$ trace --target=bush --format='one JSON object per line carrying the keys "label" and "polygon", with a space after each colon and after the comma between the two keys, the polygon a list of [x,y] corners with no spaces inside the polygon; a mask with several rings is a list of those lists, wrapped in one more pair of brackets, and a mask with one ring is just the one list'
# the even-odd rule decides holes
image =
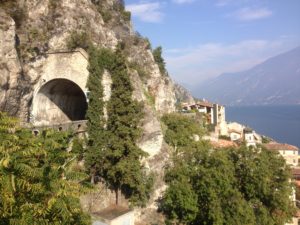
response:
{"label": "bush", "polygon": [[160,72],[164,75],[166,75],[167,72],[165,66],[165,62],[162,56],[162,47],[161,46],[157,47],[157,48],[153,50],[153,56],[155,61],[158,65]]}
{"label": "bush", "polygon": [[79,32],[73,31],[70,35],[68,39],[67,40],[67,47],[69,50],[73,50],[77,48],[82,48],[86,50],[88,50],[92,43],[89,35],[85,32]]}
{"label": "bush", "polygon": [[127,11],[123,11],[122,14],[123,19],[128,22],[131,20],[131,12]]}

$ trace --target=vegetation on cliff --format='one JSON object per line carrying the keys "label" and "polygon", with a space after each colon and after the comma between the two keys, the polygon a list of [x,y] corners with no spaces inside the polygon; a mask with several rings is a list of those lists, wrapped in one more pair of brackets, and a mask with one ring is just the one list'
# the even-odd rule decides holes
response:
{"label": "vegetation on cliff", "polygon": [[154,59],[158,66],[160,71],[163,75],[166,75],[167,73],[167,71],[165,67],[165,62],[163,57],[162,56],[162,47],[160,46],[156,48],[153,51],[153,55]]}
{"label": "vegetation on cliff", "polygon": [[[89,141],[87,151],[85,156],[86,160],[86,166],[90,171],[92,179],[97,175],[104,179],[108,186],[114,190],[116,194],[116,203],[118,204],[118,194],[120,190],[130,201],[134,205],[144,205],[149,197],[153,181],[152,176],[147,176],[146,172],[140,161],[148,155],[136,145],[137,140],[140,136],[141,132],[139,128],[139,124],[142,117],[142,105],[132,98],[133,89],[131,85],[125,58],[120,48],[114,52],[107,49],[98,49],[92,46],[89,51],[90,55],[89,68],[90,74],[88,83],[88,87],[90,91],[89,100],[89,106],[87,114],[88,122]],[[102,75],[105,70],[110,74],[112,79],[111,94],[111,98],[105,105],[108,117],[105,120],[104,113],[103,90],[101,86]]]}

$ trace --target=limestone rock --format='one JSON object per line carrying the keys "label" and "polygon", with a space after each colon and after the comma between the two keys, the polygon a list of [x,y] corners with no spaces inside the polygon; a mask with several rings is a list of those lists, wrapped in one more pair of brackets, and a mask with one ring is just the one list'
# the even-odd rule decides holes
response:
{"label": "limestone rock", "polygon": [[[163,168],[168,156],[167,146],[163,143],[163,135],[160,123],[160,115],[175,111],[175,105],[176,101],[173,82],[168,76],[160,73],[158,66],[155,62],[147,40],[135,34],[130,21],[124,17],[121,11],[116,10],[116,4],[120,4],[121,0],[105,0],[101,1],[91,0],[62,0],[58,1],[48,0],[40,1],[36,0],[20,1],[19,4],[24,13],[24,18],[17,23],[21,23],[16,27],[14,20],[5,12],[0,9],[0,111],[8,111],[11,115],[18,116],[24,122],[31,121],[34,109],[34,103],[36,95],[41,89],[45,82],[60,78],[75,82],[84,92],[88,92],[85,86],[88,73],[87,68],[87,60],[79,59],[78,54],[74,54],[67,49],[67,41],[70,35],[74,31],[86,33],[93,43],[100,47],[115,49],[118,43],[124,43],[129,62],[139,66],[130,69],[131,81],[134,88],[133,98],[144,103],[144,116],[142,122],[143,134],[138,144],[143,150],[149,153],[149,157],[144,163],[148,165],[149,169],[157,173],[159,178],[155,184],[156,191],[151,200],[150,207],[155,215],[155,201],[164,188],[163,177]],[[109,99],[111,81],[105,73],[103,82],[105,98]],[[65,91],[61,82],[56,80],[56,84],[43,91],[44,97],[60,86],[60,91]],[[147,216],[147,210],[136,211],[142,221]],[[68,90],[77,92],[73,87]],[[100,2],[100,7],[94,2]]]}
{"label": "limestone rock", "polygon": [[20,94],[20,90],[18,90],[18,82],[21,75],[21,67],[15,45],[16,40],[15,39],[15,22],[5,12],[0,9],[0,110],[9,112],[9,114],[14,115],[18,115],[19,109],[20,111],[19,105],[21,96],[17,96]]}

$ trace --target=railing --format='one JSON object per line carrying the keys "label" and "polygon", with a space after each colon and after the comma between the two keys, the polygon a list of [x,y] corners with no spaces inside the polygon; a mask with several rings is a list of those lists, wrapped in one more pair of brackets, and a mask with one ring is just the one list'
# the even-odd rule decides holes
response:
{"label": "railing", "polygon": [[21,124],[22,127],[27,128],[32,130],[34,134],[38,134],[41,131],[47,129],[52,129],[60,131],[68,131],[70,130],[74,132],[75,133],[85,133],[87,128],[87,120],[79,120],[77,121],[73,121],[61,123],[52,124],[48,125],[36,125],[29,123],[25,123]]}

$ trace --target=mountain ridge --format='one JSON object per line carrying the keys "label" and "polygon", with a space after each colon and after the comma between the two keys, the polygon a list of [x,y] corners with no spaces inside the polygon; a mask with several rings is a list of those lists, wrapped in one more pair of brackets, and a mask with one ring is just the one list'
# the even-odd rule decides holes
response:
{"label": "mountain ridge", "polygon": [[234,73],[224,73],[217,77],[198,86],[198,87],[192,91],[195,96],[206,98],[223,104],[232,105],[273,105],[300,104],[300,77],[300,46],[289,51],[270,58],[263,62],[247,70]]}

